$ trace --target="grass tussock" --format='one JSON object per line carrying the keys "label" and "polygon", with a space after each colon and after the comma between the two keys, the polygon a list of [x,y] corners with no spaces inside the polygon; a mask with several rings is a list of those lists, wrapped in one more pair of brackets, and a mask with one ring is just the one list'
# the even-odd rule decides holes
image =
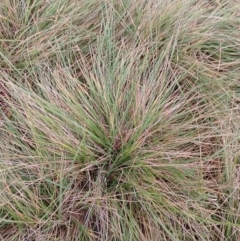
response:
{"label": "grass tussock", "polygon": [[240,7],[238,1],[216,0],[211,1],[173,0],[158,1],[92,0],[85,1],[63,0],[48,1],[40,0],[2,0],[0,4],[0,215],[0,240],[11,241],[30,240],[149,241],[240,241],[240,145],[239,141],[240,129]]}

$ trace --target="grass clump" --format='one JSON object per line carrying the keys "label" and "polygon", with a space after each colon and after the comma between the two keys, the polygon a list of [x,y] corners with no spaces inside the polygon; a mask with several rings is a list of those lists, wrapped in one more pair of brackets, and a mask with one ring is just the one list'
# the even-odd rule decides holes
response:
{"label": "grass clump", "polygon": [[240,116],[240,87],[239,83],[240,66],[239,15],[240,5],[233,1],[180,1],[176,0],[156,1],[116,1],[34,0],[30,1],[6,0],[0,2],[0,111],[0,238],[5,241],[22,240],[83,240],[148,241],[164,240],[208,241],[240,240],[240,212],[239,208],[240,188],[239,124]]}

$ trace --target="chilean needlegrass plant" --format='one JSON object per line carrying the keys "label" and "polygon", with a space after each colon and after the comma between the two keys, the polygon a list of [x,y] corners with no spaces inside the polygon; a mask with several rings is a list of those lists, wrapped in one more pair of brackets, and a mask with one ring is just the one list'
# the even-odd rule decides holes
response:
{"label": "chilean needlegrass plant", "polygon": [[240,84],[239,80],[240,72],[240,4],[223,0],[210,1],[178,0],[156,1],[95,0],[81,1],[68,0],[42,1],[3,0],[0,4],[0,111],[0,240],[10,241],[25,240],[44,240],[159,241],[226,241],[240,240],[240,211],[239,207],[240,189],[240,145],[239,140],[240,128]]}

